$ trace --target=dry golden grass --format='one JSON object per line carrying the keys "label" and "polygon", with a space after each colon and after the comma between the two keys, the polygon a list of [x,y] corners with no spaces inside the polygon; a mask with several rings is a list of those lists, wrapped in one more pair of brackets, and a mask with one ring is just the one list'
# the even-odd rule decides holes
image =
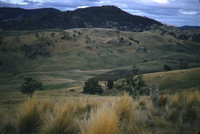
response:
{"label": "dry golden grass", "polygon": [[53,112],[46,115],[46,119],[44,124],[40,131],[41,134],[72,134],[76,132],[75,125],[75,119],[74,112],[75,108],[73,103],[71,102],[70,102],[66,104],[61,106],[57,106]]}
{"label": "dry golden grass", "polygon": [[169,105],[169,107],[171,111],[169,111],[169,116],[168,114],[169,119],[173,121],[175,120],[175,122],[182,126],[183,125],[189,124],[200,125],[200,95],[199,91],[191,91],[189,92],[187,91],[180,93],[173,96],[172,95],[171,101]]}
{"label": "dry golden grass", "polygon": [[18,122],[19,133],[22,134],[30,134],[38,132],[43,123],[42,114],[43,114],[42,112],[42,108],[36,101],[32,100],[28,100],[22,107],[22,108],[19,113]]}
{"label": "dry golden grass", "polygon": [[90,119],[83,122],[83,123],[80,128],[81,128],[81,133],[84,134],[116,134],[118,129],[118,118],[114,111],[113,110],[108,104],[106,106],[105,103],[102,107],[97,109],[97,111],[92,111],[90,115]]}
{"label": "dry golden grass", "polygon": [[27,133],[48,134],[78,134],[76,133],[85,134],[147,134],[151,133],[166,134],[185,133],[189,134],[198,133],[200,130],[200,95],[199,91],[184,91],[173,95],[165,94],[163,98],[167,98],[167,102],[164,107],[158,107],[157,109],[153,109],[151,102],[148,96],[140,97],[140,99],[135,101],[127,94],[120,96],[111,97],[93,96],[73,97],[63,98],[65,97],[46,99],[40,98],[34,98],[31,100],[26,100],[19,110],[14,111],[19,114],[17,121],[15,119],[11,120],[6,119],[2,125],[0,132],[7,134],[8,133],[15,133],[18,131],[19,134]]}

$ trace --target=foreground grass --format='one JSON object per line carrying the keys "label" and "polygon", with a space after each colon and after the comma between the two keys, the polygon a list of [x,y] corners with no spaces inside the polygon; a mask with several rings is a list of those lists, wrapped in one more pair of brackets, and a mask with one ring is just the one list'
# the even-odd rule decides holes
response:
{"label": "foreground grass", "polygon": [[53,98],[49,99],[35,98],[25,101],[22,105],[18,106],[12,114],[8,115],[16,117],[11,119],[4,119],[4,123],[1,122],[2,126],[1,131],[4,134],[10,133],[31,134],[31,133],[38,134],[74,134],[78,133],[83,134],[132,134],[161,133],[184,133],[191,134],[200,132],[200,92],[195,90],[196,91],[186,91],[170,95],[163,96],[163,102],[161,106],[161,102],[159,98],[159,107],[154,110],[148,96],[141,97],[140,99],[135,101],[127,94],[121,96],[111,97],[81,97],[65,99],[67,98],[61,98],[56,100]]}

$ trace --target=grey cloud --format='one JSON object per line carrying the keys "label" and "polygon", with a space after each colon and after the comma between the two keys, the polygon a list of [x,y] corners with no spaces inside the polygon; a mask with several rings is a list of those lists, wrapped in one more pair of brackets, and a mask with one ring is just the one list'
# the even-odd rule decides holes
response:
{"label": "grey cloud", "polygon": [[25,0],[22,2],[24,2],[30,5],[40,4],[42,2],[37,2],[29,0]]}

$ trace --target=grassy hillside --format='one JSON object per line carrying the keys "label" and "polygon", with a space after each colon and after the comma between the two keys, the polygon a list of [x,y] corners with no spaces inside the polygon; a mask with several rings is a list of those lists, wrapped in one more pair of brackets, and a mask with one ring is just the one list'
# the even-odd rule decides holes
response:
{"label": "grassy hillside", "polygon": [[[143,75],[143,79],[146,85],[147,90],[149,90],[150,86],[151,83],[160,85],[159,86],[159,90],[164,93],[174,93],[190,89],[195,89],[200,90],[200,68],[192,68],[194,69],[180,70],[171,71],[163,72],[151,73],[145,74]],[[122,85],[122,80],[123,82],[124,78],[121,79],[119,79],[114,82],[114,86],[112,90],[107,89],[107,87],[103,87],[107,90],[105,90],[105,95],[114,95],[119,94],[119,91],[117,89],[118,85]],[[109,75],[109,73],[105,74],[104,75],[104,76]],[[95,78],[99,79],[98,77]],[[101,74],[100,76],[102,76]]]}
{"label": "grassy hillside", "polygon": [[136,64],[141,67],[144,73],[163,71],[163,67],[166,63],[174,70],[182,69],[181,64],[186,63],[188,64],[189,68],[198,67],[200,66],[200,44],[194,42],[177,39],[170,35],[164,34],[163,36],[162,31],[129,32],[107,29],[86,29],[72,29],[64,31],[54,30],[32,31],[11,31],[7,32],[1,31],[0,34],[0,83],[1,91],[5,92],[10,91],[15,91],[25,76],[32,76],[40,80],[44,83],[46,89],[61,89],[69,87],[82,85],[85,80],[106,73],[114,75],[113,79],[120,78],[132,65]]}
{"label": "grassy hillside", "polygon": [[200,68],[194,68],[196,69],[181,70],[165,72],[161,72],[157,73],[146,74],[143,76],[145,81],[147,85],[150,85],[150,83],[155,83],[159,84],[160,89],[162,90],[171,91],[175,90],[175,91],[183,89],[193,88],[200,89]]}

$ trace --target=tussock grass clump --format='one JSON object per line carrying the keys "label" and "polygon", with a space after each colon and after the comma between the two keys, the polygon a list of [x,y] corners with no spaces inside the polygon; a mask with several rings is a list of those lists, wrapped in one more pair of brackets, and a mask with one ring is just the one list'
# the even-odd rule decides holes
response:
{"label": "tussock grass clump", "polygon": [[2,132],[1,130],[2,134],[17,134],[17,129],[15,128],[16,127],[11,124],[11,123],[7,123],[7,125],[6,123],[2,130]]}
{"label": "tussock grass clump", "polygon": [[121,96],[120,97],[115,103],[114,107],[113,107],[115,112],[117,116],[119,121],[118,126],[119,130],[118,133],[123,134],[141,134],[142,132],[139,127],[135,124],[135,114],[134,105],[136,105],[136,102],[133,101],[133,97],[132,99],[127,93],[123,93],[125,94]]}
{"label": "tussock grass clump", "polygon": [[126,93],[124,93],[124,95],[120,97],[116,103],[115,102],[114,109],[117,115],[120,119],[120,120],[125,119],[129,120],[132,119],[133,119],[133,107],[134,103],[132,98]]}
{"label": "tussock grass clump", "polygon": [[92,111],[90,115],[90,119],[83,122],[80,127],[81,129],[81,133],[84,134],[117,134],[118,130],[118,118],[117,116],[111,107],[112,106],[110,106],[106,104],[102,104],[104,105],[96,110],[98,111]]}
{"label": "tussock grass clump", "polygon": [[87,97],[86,98],[82,98],[78,99],[78,101],[76,103],[76,113],[79,114],[90,113],[92,109],[96,109],[100,103],[101,102],[96,99],[94,99]]}
{"label": "tussock grass clump", "polygon": [[184,92],[175,94],[171,99],[171,103],[169,105],[169,109],[170,109],[168,113],[167,118],[170,122],[174,124],[179,128],[183,130],[184,129],[195,131],[200,130],[200,95],[199,91],[194,91],[192,92],[186,91]]}
{"label": "tussock grass clump", "polygon": [[38,132],[39,129],[43,123],[42,113],[42,109],[38,104],[37,102],[32,100],[28,100],[22,107],[21,112],[20,110],[18,121],[18,125],[19,133],[22,134],[30,134]]}
{"label": "tussock grass clump", "polygon": [[68,102],[70,103],[63,105],[65,106],[60,106],[56,107],[53,113],[54,114],[50,113],[50,114],[46,116],[46,119],[43,127],[41,128],[40,133],[43,134],[72,134],[76,132],[75,123],[75,118],[74,113],[73,115],[75,109],[74,108],[74,104],[72,102]]}

